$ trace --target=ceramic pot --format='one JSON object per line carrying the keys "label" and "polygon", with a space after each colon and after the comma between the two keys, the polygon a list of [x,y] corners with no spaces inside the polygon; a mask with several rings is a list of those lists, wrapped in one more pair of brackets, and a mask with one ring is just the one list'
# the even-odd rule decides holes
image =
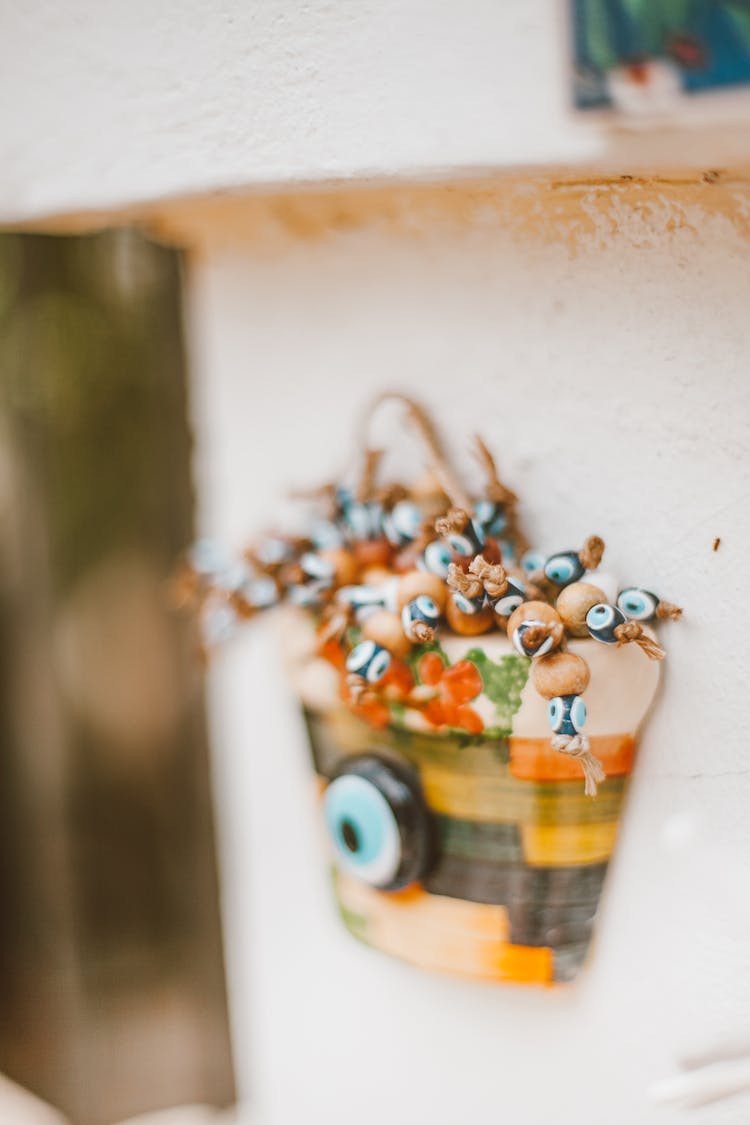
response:
{"label": "ceramic pot", "polygon": [[417,648],[407,664],[397,663],[376,699],[348,703],[341,654],[318,655],[310,621],[301,617],[287,623],[285,649],[290,655],[295,688],[302,702],[334,870],[334,884],[341,918],[357,939],[420,967],[489,980],[548,985],[573,979],[583,964],[592,939],[595,918],[636,754],[636,734],[656,691],[660,667],[634,645],[618,648],[587,640],[571,640],[568,649],[586,658],[592,675],[585,696],[588,713],[586,734],[607,775],[595,799],[585,796],[581,763],[551,749],[546,705],[529,679],[530,661],[513,650],[505,635],[494,633],[471,638],[441,633],[439,646]]}

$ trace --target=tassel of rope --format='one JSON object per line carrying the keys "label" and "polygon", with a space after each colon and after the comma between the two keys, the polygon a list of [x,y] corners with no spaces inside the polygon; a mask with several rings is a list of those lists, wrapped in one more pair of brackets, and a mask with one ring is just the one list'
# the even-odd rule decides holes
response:
{"label": "tassel of rope", "polygon": [[667,619],[676,620],[680,618],[683,612],[681,607],[665,601],[660,601],[657,606],[656,615],[657,619]]}
{"label": "tassel of rope", "polygon": [[423,621],[416,620],[409,623],[404,628],[404,633],[407,638],[414,643],[419,644],[424,644],[431,643],[435,638],[436,633],[434,627]]}
{"label": "tassel of rope", "polygon": [[506,572],[502,565],[489,563],[479,554],[472,561],[469,567],[469,572],[477,577],[481,582],[485,591],[490,598],[500,598],[508,588],[508,580]]}
{"label": "tassel of rope", "polygon": [[462,594],[469,599],[473,599],[478,597],[483,593],[484,589],[483,583],[481,579],[475,575],[462,571],[455,563],[451,563],[449,567],[446,582],[450,588]]}
{"label": "tassel of rope", "polygon": [[607,777],[600,760],[591,752],[588,738],[584,735],[577,734],[572,736],[568,735],[553,735],[551,745],[554,750],[577,759],[581,764],[583,770],[585,784],[584,789],[585,795],[593,798],[597,795],[598,787]]}
{"label": "tassel of rope", "polygon": [[628,643],[636,643],[650,659],[660,661],[664,659],[666,651],[658,642],[645,633],[639,622],[630,621],[619,625],[614,630],[614,635],[617,640],[618,647]]}
{"label": "tassel of rope", "polygon": [[605,548],[604,540],[600,536],[592,535],[587,538],[578,554],[582,565],[587,570],[594,570],[598,568],[601,562]]}
{"label": "tassel of rope", "polygon": [[444,536],[454,533],[459,534],[465,529],[470,520],[468,512],[460,508],[452,508],[445,516],[438,518],[434,524],[434,529],[439,535]]}

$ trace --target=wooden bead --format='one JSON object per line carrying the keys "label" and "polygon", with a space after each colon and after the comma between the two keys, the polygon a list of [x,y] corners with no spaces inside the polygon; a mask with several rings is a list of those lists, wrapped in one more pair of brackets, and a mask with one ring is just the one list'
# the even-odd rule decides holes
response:
{"label": "wooden bead", "polygon": [[373,641],[396,656],[405,657],[411,650],[411,643],[404,633],[400,619],[397,615],[386,610],[380,610],[367,617],[363,625],[362,631],[365,638]]}
{"label": "wooden bead", "polygon": [[535,660],[532,665],[531,674],[534,686],[537,692],[546,699],[550,699],[561,696],[582,694],[588,685],[590,677],[589,666],[583,658],[570,652],[555,652]]}
{"label": "wooden bead", "polygon": [[392,572],[388,567],[380,565],[373,565],[364,570],[359,581],[363,584],[373,586],[379,586],[393,577]]}
{"label": "wooden bead", "polygon": [[448,598],[445,605],[445,612],[448,624],[453,631],[460,635],[471,636],[483,633],[494,627],[495,623],[495,616],[492,607],[488,606],[472,614],[461,613],[452,598]]}
{"label": "wooden bead", "polygon": [[445,609],[448,591],[445,582],[438,576],[425,571],[413,570],[403,576],[399,581],[397,595],[397,602],[399,611],[420,595],[427,595],[433,599],[441,612]]}
{"label": "wooden bead", "polygon": [[363,568],[375,565],[388,565],[393,557],[393,548],[386,538],[382,537],[377,539],[357,541],[353,546],[354,555],[359,566]]}
{"label": "wooden bead", "polygon": [[576,582],[564,588],[560,593],[556,602],[556,609],[569,635],[576,637],[588,637],[588,629],[586,623],[586,615],[593,606],[607,601],[605,594],[596,586],[587,582]]}
{"label": "wooden bead", "polygon": [[[517,639],[513,636],[526,622],[537,622],[548,627],[548,637],[552,641],[551,645],[545,642],[544,653],[548,652],[560,646],[564,636],[564,630],[562,622],[557,612],[553,607],[542,601],[530,601],[522,604],[512,613],[507,623],[507,630],[508,636],[517,648]],[[532,651],[526,649],[527,655],[535,655]]]}
{"label": "wooden bead", "polygon": [[337,586],[351,585],[357,582],[359,573],[359,567],[357,561],[351,552],[343,548],[331,548],[318,551],[319,556],[328,560],[333,566]]}

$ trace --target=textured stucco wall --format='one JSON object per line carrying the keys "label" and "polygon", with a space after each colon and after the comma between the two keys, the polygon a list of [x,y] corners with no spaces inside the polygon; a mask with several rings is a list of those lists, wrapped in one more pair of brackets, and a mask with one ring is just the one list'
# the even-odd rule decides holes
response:
{"label": "textured stucco wall", "polygon": [[[291,484],[328,478],[349,456],[353,420],[377,389],[401,386],[428,401],[463,459],[466,436],[480,428],[496,451],[503,472],[522,495],[530,529],[542,547],[565,547],[596,530],[609,542],[608,566],[686,606],[685,621],[662,629],[669,652],[661,695],[643,740],[641,758],[603,909],[591,970],[576,987],[560,994],[486,987],[421,974],[357,945],[337,924],[319,852],[302,727],[289,703],[274,650],[274,623],[264,623],[219,658],[210,672],[231,990],[240,1081],[265,1125],[291,1122],[492,1121],[660,1125],[689,1117],[651,1104],[647,1087],[713,1038],[746,1031],[750,1009],[748,758],[748,648],[743,640],[748,554],[750,259],[740,196],[729,214],[710,213],[676,186],[643,207],[635,187],[612,194],[609,216],[600,217],[586,196],[541,238],[490,213],[466,223],[413,221],[409,230],[376,223],[307,238],[213,250],[193,270],[191,291],[198,479],[205,528],[235,543],[273,517],[275,499]],[[746,1122],[747,1102],[711,1109],[704,1121]]]}
{"label": "textured stucco wall", "polygon": [[573,163],[625,168],[701,164],[716,168],[734,167],[750,160],[747,102],[733,94],[694,100],[681,109],[682,127],[630,134],[611,130],[594,121],[575,122],[568,110],[567,0],[352,0],[210,0],[111,0],[93,5],[89,0],[28,0],[3,4],[0,49],[0,221],[21,221],[54,214],[125,206],[140,201],[225,187],[428,175],[494,167]]}

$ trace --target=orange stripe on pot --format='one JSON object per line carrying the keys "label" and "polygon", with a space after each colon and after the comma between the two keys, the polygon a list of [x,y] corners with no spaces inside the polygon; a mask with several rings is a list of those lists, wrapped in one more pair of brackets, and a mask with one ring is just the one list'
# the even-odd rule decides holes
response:
{"label": "orange stripe on pot", "polygon": [[[509,741],[510,759],[510,771],[517,779],[544,781],[567,780],[580,780],[582,776],[581,764],[576,759],[551,749],[549,738],[521,738],[511,737]],[[607,776],[625,776],[631,773],[635,762],[636,744],[632,734],[593,736],[589,739],[591,751],[602,763]]]}

